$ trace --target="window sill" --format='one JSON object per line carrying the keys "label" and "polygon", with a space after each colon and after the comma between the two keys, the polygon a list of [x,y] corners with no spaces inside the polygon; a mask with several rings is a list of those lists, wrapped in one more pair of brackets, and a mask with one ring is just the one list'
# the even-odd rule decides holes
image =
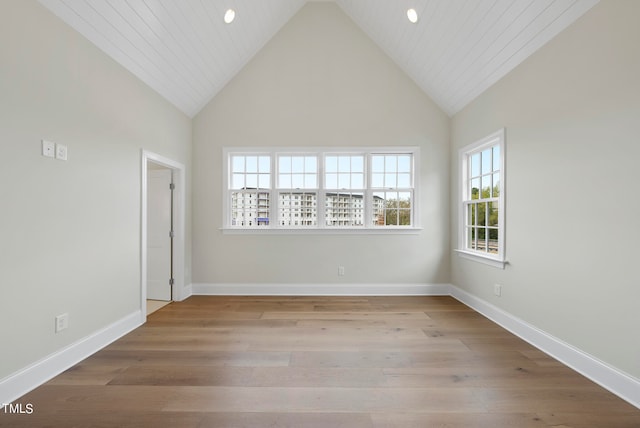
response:
{"label": "window sill", "polygon": [[453,251],[455,251],[460,257],[477,262],[501,269],[505,269],[505,265],[508,264],[508,261],[503,259],[498,258],[484,255],[466,250],[461,250],[457,249]]}
{"label": "window sill", "polygon": [[285,234],[300,235],[412,235],[419,234],[423,229],[419,227],[398,227],[376,228],[317,228],[313,229],[299,228],[238,228],[226,227],[220,229],[222,234],[235,235],[281,235]]}

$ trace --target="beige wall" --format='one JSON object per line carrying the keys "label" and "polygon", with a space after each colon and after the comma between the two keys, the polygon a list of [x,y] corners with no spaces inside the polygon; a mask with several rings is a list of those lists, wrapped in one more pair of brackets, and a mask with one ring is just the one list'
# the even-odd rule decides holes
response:
{"label": "beige wall", "polygon": [[[448,153],[449,119],[345,14],[333,3],[308,3],[209,104],[194,120],[194,251],[193,283],[414,283],[439,283],[449,281]],[[222,147],[245,146],[388,146],[393,145],[415,145],[421,148],[420,206],[423,231],[416,235],[366,235],[326,236],[312,235],[242,236],[222,234]],[[338,278],[338,264],[346,267],[346,275]]]}
{"label": "beige wall", "polygon": [[[638,183],[640,152],[640,26],[636,23],[640,12],[640,2],[628,0],[602,2],[454,117],[452,123],[452,190],[457,191],[459,183],[455,172],[458,149],[502,127],[506,127],[507,177],[506,252],[510,263],[504,271],[453,256],[452,261],[452,279],[453,283],[614,367],[640,379],[640,341],[637,336],[640,323],[640,273],[637,267],[640,241]],[[503,284],[502,297],[492,296],[494,283]],[[458,242],[456,224],[452,228],[452,243]],[[452,218],[458,218],[457,204],[452,203]]]}
{"label": "beige wall", "polygon": [[[0,166],[2,180],[0,222],[0,262],[2,271],[0,306],[0,379],[136,311],[140,306],[140,163],[142,147],[190,166],[191,121],[163,99],[35,1],[6,0],[0,2]],[[69,151],[67,163],[40,156],[40,142],[43,138],[67,145]],[[54,334],[54,316],[69,312],[70,328],[58,334]]]}

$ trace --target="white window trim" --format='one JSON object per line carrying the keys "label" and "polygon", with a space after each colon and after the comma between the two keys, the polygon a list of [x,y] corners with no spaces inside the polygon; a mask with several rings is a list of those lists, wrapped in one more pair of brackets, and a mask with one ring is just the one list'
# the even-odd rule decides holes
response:
{"label": "white window trim", "polygon": [[[384,146],[380,147],[223,147],[222,214],[223,225],[219,228],[223,234],[307,234],[311,235],[320,234],[418,234],[421,230],[419,210],[420,153],[420,148],[416,146]],[[271,173],[273,177],[277,177],[277,155],[317,155],[319,159],[318,172],[318,197],[330,190],[324,189],[324,165],[321,158],[326,155],[338,154],[364,155],[367,163],[371,154],[400,154],[410,153],[413,157],[413,176],[412,226],[345,226],[327,226],[324,221],[324,209],[318,208],[318,225],[313,227],[301,226],[280,226],[277,221],[270,220],[270,227],[243,227],[231,225],[231,217],[229,191],[229,178],[231,155],[271,155]],[[272,177],[270,191],[271,201],[277,201],[276,196],[279,190],[276,186],[277,179]],[[367,186],[364,197],[370,197],[377,190]],[[365,181],[370,167],[366,166]],[[278,212],[272,212],[271,216],[277,216]],[[369,214],[365,209],[365,216]],[[273,209],[277,209],[274,204]]]}
{"label": "white window trim", "polygon": [[[458,203],[458,247],[455,251],[460,257],[489,265],[503,270],[508,262],[506,258],[505,219],[506,208],[505,201],[506,175],[505,161],[506,157],[505,128],[503,128],[482,139],[466,146],[459,150],[458,173],[458,177],[460,181]],[[499,206],[498,231],[498,254],[494,255],[479,251],[476,251],[466,248],[466,230],[465,223],[466,212],[464,205],[468,191],[468,176],[469,172],[468,159],[470,154],[478,152],[495,145],[500,145],[500,193],[498,198]]]}

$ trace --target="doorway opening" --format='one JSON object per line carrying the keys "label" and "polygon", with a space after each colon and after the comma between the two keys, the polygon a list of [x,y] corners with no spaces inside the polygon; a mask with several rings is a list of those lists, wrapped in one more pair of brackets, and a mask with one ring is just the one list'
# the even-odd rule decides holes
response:
{"label": "doorway opening", "polygon": [[185,297],[184,288],[184,230],[185,209],[184,196],[184,165],[151,152],[142,151],[141,230],[141,303],[140,308],[144,322],[147,315],[175,300],[181,300]]}

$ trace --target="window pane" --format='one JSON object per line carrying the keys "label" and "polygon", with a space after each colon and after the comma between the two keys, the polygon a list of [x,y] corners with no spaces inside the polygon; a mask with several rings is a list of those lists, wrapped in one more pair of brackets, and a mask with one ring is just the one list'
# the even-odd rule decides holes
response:
{"label": "window pane", "polygon": [[492,170],[492,153],[491,149],[487,149],[482,152],[481,166],[482,164],[482,174],[487,174],[491,172]]}
{"label": "window pane", "polygon": [[472,200],[477,199],[479,199],[480,195],[480,178],[476,178],[471,180],[471,187],[470,192],[471,190],[471,195],[470,195]]}
{"label": "window pane", "polygon": [[357,173],[352,175],[351,180],[352,180],[351,187],[354,189],[363,189],[364,187],[364,175],[360,173]]}
{"label": "window pane", "polygon": [[396,156],[389,155],[385,156],[385,171],[388,172],[397,172],[397,156]]}
{"label": "window pane", "polygon": [[384,192],[377,192],[373,194],[373,225],[384,225],[384,204],[385,206]]}
{"label": "window pane", "polygon": [[410,192],[398,192],[398,225],[405,226],[411,225],[411,211],[412,205]]}
{"label": "window pane", "polygon": [[394,207],[389,207],[386,209],[385,216],[385,225],[398,225],[399,218],[398,215],[398,209]]}
{"label": "window pane", "polygon": [[495,201],[497,202],[489,202],[488,205],[489,212],[488,213],[488,226],[492,226],[496,227],[498,226],[499,216],[499,202]]}
{"label": "window pane", "polygon": [[411,156],[407,155],[401,155],[399,156],[398,157],[398,172],[409,173],[411,172]]}
{"label": "window pane", "polygon": [[270,188],[270,176],[267,174],[260,174],[259,177],[259,187],[262,189],[266,189]]}
{"label": "window pane", "polygon": [[349,156],[339,156],[338,161],[338,168],[339,172],[350,172],[351,168],[350,164],[350,160],[351,160]]}
{"label": "window pane", "polygon": [[280,156],[278,160],[278,172],[281,173],[290,173],[291,171],[291,157],[287,156]]}
{"label": "window pane", "polygon": [[306,174],[305,179],[305,188],[316,188],[318,187],[317,182],[317,176],[313,174]]}
{"label": "window pane", "polygon": [[295,156],[291,158],[292,162],[291,171],[296,173],[300,173],[304,172],[304,158],[300,156]]}
{"label": "window pane", "polygon": [[493,171],[499,171],[500,169],[500,147],[499,145],[493,147]]}
{"label": "window pane", "polygon": [[394,173],[387,173],[386,175],[385,173],[385,178],[384,187],[387,188],[393,188],[397,187],[397,175]]}
{"label": "window pane", "polygon": [[233,156],[232,159],[232,172],[244,172],[244,163],[245,159],[244,156]]}
{"label": "window pane", "polygon": [[398,197],[397,193],[386,192],[385,194],[385,198],[386,202],[385,206],[387,209],[392,208],[397,208],[398,206]]}
{"label": "window pane", "polygon": [[351,171],[354,172],[358,172],[363,173],[364,171],[364,160],[363,156],[352,156],[351,159]]}
{"label": "window pane", "polygon": [[376,174],[372,174],[372,187],[375,188],[383,188],[384,186],[384,174],[378,173],[374,173]]}
{"label": "window pane", "polygon": [[477,206],[477,224],[481,226],[487,225],[486,224],[486,207],[487,203],[478,203]]}
{"label": "window pane", "polygon": [[467,228],[467,248],[475,250],[476,248],[476,237],[477,233],[476,232],[476,228],[472,227],[468,227],[470,228]]}
{"label": "window pane", "polygon": [[478,227],[480,228],[477,228],[477,245],[476,249],[480,251],[486,251],[486,229],[482,227]]}
{"label": "window pane", "polygon": [[329,173],[325,175],[325,188],[330,189],[336,189],[338,184],[337,178],[337,174],[335,173]]}
{"label": "window pane", "polygon": [[481,177],[482,183],[482,189],[481,198],[490,198],[491,196],[491,188],[492,184],[491,179],[491,175],[486,175]]}
{"label": "window pane", "polygon": [[476,225],[476,204],[469,204],[467,207],[467,226]]}
{"label": "window pane", "polygon": [[341,189],[348,189],[351,187],[350,184],[350,175],[348,174],[340,173],[342,174],[338,174],[338,188]]}
{"label": "window pane", "polygon": [[289,174],[281,174],[280,176],[279,183],[279,187],[282,188],[292,188],[292,184],[291,175]]}
{"label": "window pane", "polygon": [[258,157],[256,156],[247,156],[246,159],[246,172],[257,173],[258,171]]}
{"label": "window pane", "polygon": [[487,251],[492,254],[497,254],[499,249],[498,238],[498,229],[488,229],[487,243],[488,247],[487,246]]}
{"label": "window pane", "polygon": [[305,188],[304,187],[304,175],[302,174],[292,174],[291,179],[291,187],[295,189]]}
{"label": "window pane", "polygon": [[305,172],[308,173],[317,173],[317,157],[313,156],[315,157],[305,157]]}
{"label": "window pane", "polygon": [[262,173],[269,173],[270,171],[270,157],[268,156],[260,156],[259,159],[259,171]]}
{"label": "window pane", "polygon": [[325,171],[328,172],[337,172],[338,170],[338,164],[337,157],[335,156],[327,156],[325,159]]}
{"label": "window pane", "polygon": [[398,225],[403,226],[410,226],[411,224],[411,210],[405,209],[399,209],[398,212],[399,219],[398,221]]}
{"label": "window pane", "polygon": [[500,173],[494,173],[493,176],[493,197],[499,197],[500,193]]}
{"label": "window pane", "polygon": [[471,169],[470,176],[472,177],[476,177],[480,175],[480,153],[477,153],[471,156]]}
{"label": "window pane", "polygon": [[246,188],[253,189],[257,189],[258,185],[258,175],[256,174],[246,174]]}
{"label": "window pane", "polygon": [[381,173],[385,171],[384,164],[384,156],[377,155],[373,155],[375,156],[372,156],[372,172],[377,172]]}
{"label": "window pane", "polygon": [[245,185],[244,178],[244,174],[233,174],[232,183],[231,189],[241,189],[246,186]]}
{"label": "window pane", "polygon": [[397,186],[400,188],[407,188],[411,187],[411,178],[410,174],[403,173],[399,173],[401,174],[398,174],[398,181]]}

